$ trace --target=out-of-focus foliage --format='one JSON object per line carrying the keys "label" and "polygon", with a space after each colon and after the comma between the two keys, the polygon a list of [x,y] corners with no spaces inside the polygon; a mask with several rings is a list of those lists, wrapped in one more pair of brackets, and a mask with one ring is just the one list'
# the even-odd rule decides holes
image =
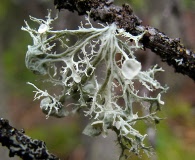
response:
{"label": "out-of-focus foliage", "polygon": [[[143,10],[148,7],[146,6],[149,4],[145,4],[149,1],[143,0],[115,0],[114,2],[116,3],[114,4],[121,5],[125,3],[129,4],[134,8],[132,9],[139,10]],[[193,0],[181,0],[182,6],[183,4],[186,9],[194,10],[195,8],[195,1]]]}
{"label": "out-of-focus foliage", "polygon": [[[16,4],[11,3],[11,1],[3,1],[0,6],[0,25],[1,43],[0,41],[2,48],[1,59],[3,64],[4,70],[4,76],[3,76],[6,82],[7,88],[9,89],[8,92],[12,89],[12,93],[23,94],[30,93],[26,84],[26,82],[30,79],[34,79],[34,78],[30,72],[26,69],[24,62],[24,56],[26,51],[27,45],[30,41],[27,35],[23,33],[20,29],[23,22],[23,19],[19,19],[18,17],[22,16],[22,12],[20,6],[14,5]],[[28,15],[24,15],[24,17],[26,16]]]}
{"label": "out-of-focus foliage", "polygon": [[64,124],[63,126],[59,124],[55,125],[47,126],[40,126],[33,129],[29,130],[27,134],[30,136],[44,141],[49,149],[53,152],[60,157],[66,156],[73,150],[74,150],[77,145],[78,145],[79,137],[77,134],[78,130],[79,127],[75,123],[71,123],[69,124]]}
{"label": "out-of-focus foliage", "polygon": [[191,10],[194,11],[195,9],[195,0],[182,0],[182,1],[186,8]]}
{"label": "out-of-focus foliage", "polygon": [[164,108],[164,115],[162,115],[168,117],[158,125],[157,126],[157,139],[156,152],[159,160],[171,159],[172,160],[182,160],[184,159],[193,160],[195,156],[195,144],[193,139],[195,139],[195,127],[194,129],[195,120],[192,110],[193,109],[190,104],[181,99],[179,101],[177,97],[172,96],[168,96],[170,97],[166,99],[166,106],[168,106]]}
{"label": "out-of-focus foliage", "polygon": [[2,1],[0,7],[0,20],[5,19],[6,16],[10,10],[11,2],[9,1]]}
{"label": "out-of-focus foliage", "polygon": [[7,83],[9,83],[9,88],[13,90],[13,92],[17,92],[17,94],[23,93],[27,94],[30,92],[29,87],[27,87],[26,83],[30,78],[31,80],[35,79],[34,76],[33,77],[30,71],[29,73],[27,69],[26,68],[24,62],[23,64],[26,47],[25,44],[31,41],[23,34],[19,32],[20,33],[15,33],[16,36],[12,39],[8,47],[9,48],[6,48],[3,54],[3,62],[5,70],[5,78],[7,79]]}

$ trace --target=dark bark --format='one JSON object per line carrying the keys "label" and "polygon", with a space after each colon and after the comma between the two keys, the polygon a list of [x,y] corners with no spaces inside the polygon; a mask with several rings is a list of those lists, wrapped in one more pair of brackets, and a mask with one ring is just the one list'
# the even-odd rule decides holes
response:
{"label": "dark bark", "polygon": [[79,15],[83,15],[90,11],[90,17],[95,20],[98,20],[104,23],[116,23],[117,27],[125,29],[128,32],[134,35],[137,35],[141,33],[146,32],[140,42],[146,48],[151,49],[155,53],[161,57],[162,61],[167,62],[169,65],[174,67],[176,72],[181,73],[188,76],[195,81],[195,53],[187,48],[181,43],[179,38],[177,39],[172,39],[167,36],[161,32],[157,29],[149,26],[142,26],[141,21],[133,12],[130,6],[126,4],[121,7],[113,5],[113,0],[54,0],[54,4],[58,10],[67,9],[71,11],[77,11]]}
{"label": "dark bark", "polygon": [[15,155],[20,157],[24,160],[60,160],[56,156],[48,152],[48,151],[44,142],[39,140],[30,138],[29,136],[25,135],[23,130],[18,130],[15,128],[9,125],[9,124],[8,120],[1,118],[0,119],[0,144],[1,142],[2,146],[6,146],[9,150],[9,155],[10,157],[14,157]]}

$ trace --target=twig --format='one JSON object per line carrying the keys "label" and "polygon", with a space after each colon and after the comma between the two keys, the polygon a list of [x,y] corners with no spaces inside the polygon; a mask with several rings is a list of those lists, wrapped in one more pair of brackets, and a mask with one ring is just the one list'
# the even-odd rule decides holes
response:
{"label": "twig", "polygon": [[130,6],[126,4],[121,7],[112,4],[114,0],[54,0],[54,4],[58,10],[67,9],[71,11],[77,11],[79,15],[83,15],[90,11],[90,17],[95,20],[98,20],[102,22],[111,24],[112,23],[116,23],[119,28],[122,28],[134,35],[137,35],[141,33],[145,32],[144,36],[140,41],[144,47],[150,49],[155,53],[161,57],[162,61],[166,62],[170,65],[174,67],[176,72],[181,73],[188,76],[195,81],[195,53],[187,48],[181,43],[179,38],[173,39],[170,38],[161,32],[157,29],[149,26],[142,26],[141,21],[133,12]]}
{"label": "twig", "polygon": [[44,142],[36,139],[32,139],[32,138],[24,134],[24,130],[18,130],[15,128],[9,125],[9,121],[5,119],[1,118],[0,119],[0,144],[1,142],[2,146],[6,146],[9,150],[9,155],[10,157],[14,157],[16,155],[20,157],[24,160],[60,160],[56,156],[48,152],[48,151]]}

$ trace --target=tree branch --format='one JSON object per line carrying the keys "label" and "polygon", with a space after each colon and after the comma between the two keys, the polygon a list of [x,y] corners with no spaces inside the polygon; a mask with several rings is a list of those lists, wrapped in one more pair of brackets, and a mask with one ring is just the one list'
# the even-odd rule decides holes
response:
{"label": "tree branch", "polygon": [[116,6],[113,3],[114,0],[54,0],[54,4],[58,10],[67,9],[71,11],[77,11],[79,15],[83,15],[90,11],[90,17],[94,20],[98,20],[102,22],[111,24],[112,23],[116,23],[117,26],[124,29],[133,35],[137,35],[141,33],[145,32],[144,36],[140,41],[144,47],[150,49],[155,53],[161,57],[162,61],[167,62],[169,65],[174,67],[176,72],[181,73],[188,76],[195,81],[195,53],[188,49],[181,43],[179,38],[173,39],[170,38],[161,32],[157,29],[150,26],[142,26],[141,23],[142,22],[133,12],[133,11],[129,5],[125,4],[122,7]]}
{"label": "tree branch", "polygon": [[23,130],[18,130],[9,125],[9,124],[8,120],[1,118],[0,119],[0,144],[1,142],[2,146],[6,146],[9,150],[10,151],[9,154],[10,157],[14,157],[16,155],[20,157],[24,160],[39,160],[37,159],[46,160],[60,160],[56,156],[48,152],[44,142],[36,139],[33,140],[33,139],[26,135],[25,135]]}

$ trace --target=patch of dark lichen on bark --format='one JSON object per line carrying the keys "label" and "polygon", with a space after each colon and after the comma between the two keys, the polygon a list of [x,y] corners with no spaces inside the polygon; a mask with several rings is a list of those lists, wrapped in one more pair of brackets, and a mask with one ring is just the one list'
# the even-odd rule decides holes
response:
{"label": "patch of dark lichen on bark", "polygon": [[152,27],[146,27],[146,33],[142,39],[141,42],[145,46],[143,47],[151,49],[154,52],[161,57],[161,60],[168,63],[169,65],[174,66],[176,72],[177,72],[188,75],[190,77],[195,80],[195,64],[194,60],[195,56],[193,52],[190,50],[186,49],[182,43],[181,43],[179,38],[173,39],[170,38],[163,33],[156,29]]}
{"label": "patch of dark lichen on bark", "polygon": [[59,160],[59,158],[52,154],[48,152],[48,151],[44,142],[36,139],[32,139],[32,138],[24,134],[24,130],[18,130],[10,125],[8,120],[1,118],[0,119],[0,144],[1,142],[2,146],[6,146],[9,150],[9,156],[11,157],[18,156],[25,160],[43,159],[52,160]]}

